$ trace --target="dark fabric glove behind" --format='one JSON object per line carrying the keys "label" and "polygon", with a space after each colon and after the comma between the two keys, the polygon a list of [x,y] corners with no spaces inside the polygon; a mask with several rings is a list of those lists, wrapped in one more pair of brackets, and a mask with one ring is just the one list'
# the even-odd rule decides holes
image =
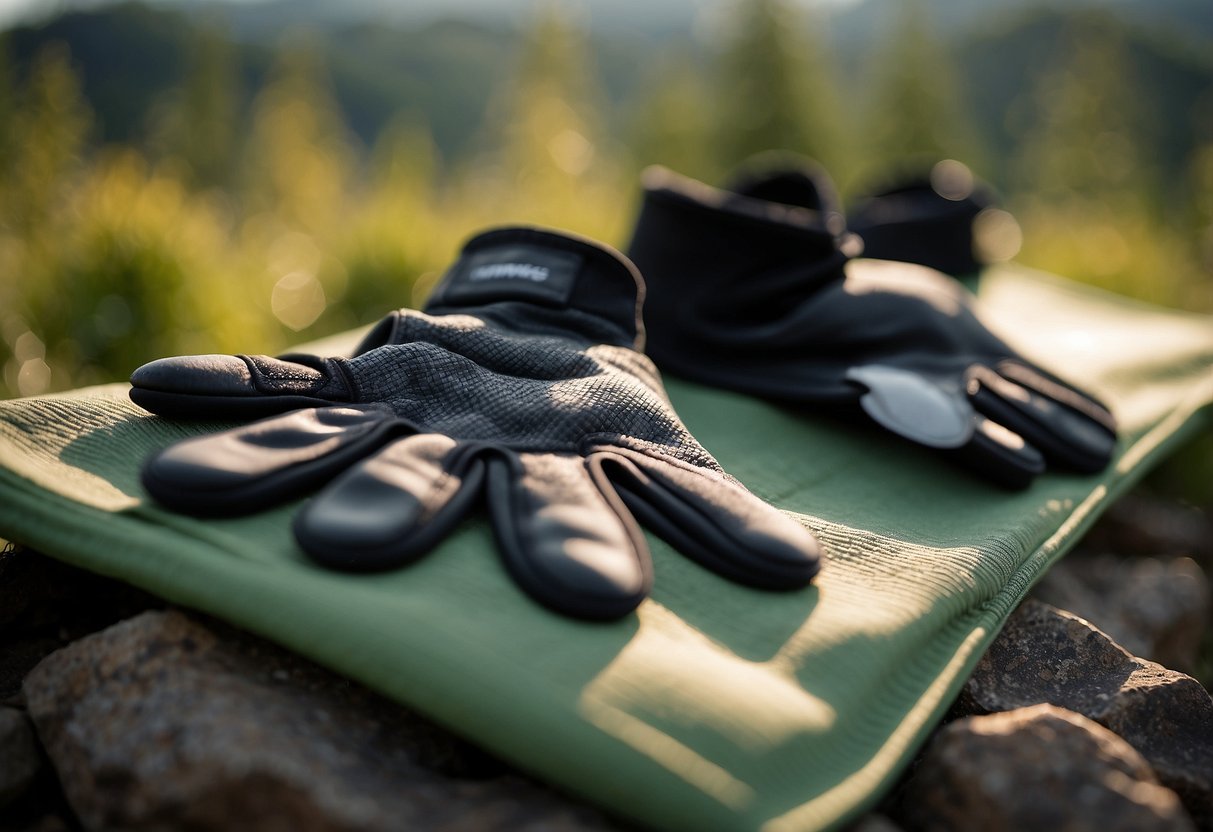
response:
{"label": "dark fabric glove behind", "polygon": [[974,176],[967,166],[955,160],[943,160],[927,168],[892,176],[855,202],[848,213],[850,229],[863,238],[865,257],[922,264],[954,276],[973,275],[986,265],[1011,259],[1018,251],[1022,235],[1012,215],[999,207],[999,199],[991,186]]}
{"label": "dark fabric glove behind", "polygon": [[705,383],[788,402],[832,407],[843,414],[863,415],[896,434],[942,452],[1006,487],[1024,487],[1049,465],[1081,472],[1100,471],[1109,461],[1115,445],[1114,420],[1099,402],[1026,361],[980,323],[967,290],[937,271],[906,263],[849,259],[858,242],[847,231],[820,170],[785,170],[743,176],[731,191],[715,189],[655,167],[645,173],[643,202],[628,252],[648,281],[646,316],[651,332],[647,351],[662,369]]}
{"label": "dark fabric glove behind", "polygon": [[336,569],[370,570],[397,567],[422,555],[452,529],[484,493],[503,561],[516,582],[540,602],[567,615],[596,619],[620,617],[639,605],[651,586],[651,567],[646,543],[632,515],[685,554],[727,578],[758,587],[788,590],[806,585],[818,569],[817,541],[800,524],[759,500],[725,473],[675,416],[651,362],[638,352],[641,281],[633,265],[611,250],[588,241],[530,228],[493,230],[470,240],[423,312],[394,311],[369,334],[352,358],[196,355],[158,360],[134,371],[130,396],[140,406],[167,417],[238,418],[294,411],[229,431],[180,442],[147,461],[143,483],[154,498],[172,509],[199,514],[236,514],[289,500],[329,482],[297,515],[293,530],[301,547],[319,562]]}

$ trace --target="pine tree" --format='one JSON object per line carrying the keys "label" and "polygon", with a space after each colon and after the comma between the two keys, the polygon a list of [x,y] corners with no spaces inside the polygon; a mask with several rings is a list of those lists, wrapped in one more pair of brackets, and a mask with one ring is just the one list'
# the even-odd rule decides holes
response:
{"label": "pine tree", "polygon": [[0,32],[0,201],[3,201],[3,188],[11,172],[12,154],[15,144],[13,134],[13,124],[16,114],[16,95],[13,77],[13,68],[8,52],[7,38]]}
{"label": "pine tree", "polygon": [[420,274],[437,275],[437,271],[448,260],[460,240],[447,229],[448,224],[439,203],[439,155],[427,122],[415,112],[395,116],[377,136],[367,163],[366,186],[347,222],[348,234],[342,245],[341,258],[349,270],[348,288],[335,314],[344,316],[349,327],[382,316],[383,310],[404,305],[419,305],[425,298],[411,296],[412,288]]}
{"label": "pine tree", "polygon": [[1188,243],[1190,233],[1177,227],[1177,211],[1165,215],[1157,209],[1158,175],[1151,162],[1150,99],[1139,90],[1130,51],[1126,48],[1123,25],[1103,14],[1076,14],[1059,45],[1059,59],[1039,76],[1019,112],[1036,116],[1026,121],[1014,170],[1018,189],[1023,195],[1015,207],[1024,229],[1024,261],[1101,285],[1111,290],[1157,303],[1182,304],[1189,298],[1194,269]]}
{"label": "pine tree", "polygon": [[234,184],[238,147],[240,84],[235,51],[223,30],[215,26],[203,25],[194,30],[192,46],[184,82],[161,107],[154,130],[161,153],[185,165],[184,174],[192,185],[202,187],[229,187]]}
{"label": "pine tree", "polygon": [[1185,299],[1187,308],[1213,313],[1213,282],[1208,279],[1213,273],[1213,142],[1208,142],[1193,154],[1189,177],[1193,194],[1191,201],[1193,220],[1190,226],[1193,232],[1189,237],[1193,251],[1192,259],[1194,270],[1199,275],[1189,283],[1191,297]]}
{"label": "pine tree", "polygon": [[883,169],[914,164],[931,164],[942,158],[956,158],[979,170],[984,169],[984,160],[963,99],[959,77],[947,53],[947,46],[933,36],[934,29],[926,3],[921,0],[907,0],[899,6],[899,13],[878,53],[868,85],[872,92],[865,130],[859,131],[867,148],[867,161],[872,167]]}
{"label": "pine tree", "polygon": [[8,262],[0,261],[0,356],[6,388],[20,395],[34,395],[63,384],[54,371],[58,356],[75,349],[68,306],[77,287],[71,286],[62,271],[53,267],[65,244],[64,226],[72,217],[66,208],[80,177],[83,152],[92,121],[66,46],[58,43],[46,46],[35,55],[5,129],[8,146],[0,189],[0,252]]}
{"label": "pine tree", "polygon": [[726,30],[732,34],[724,39],[715,74],[717,101],[714,120],[717,150],[723,166],[731,167],[758,153],[771,150],[786,150],[814,157],[828,166],[843,166],[845,162],[839,140],[841,115],[823,47],[812,36],[814,31],[789,0],[734,0]]}
{"label": "pine tree", "polygon": [[1028,120],[1019,140],[1020,149],[1014,173],[1019,187],[1053,201],[1074,198],[1136,202],[1155,188],[1154,175],[1145,148],[1149,146],[1147,100],[1138,88],[1121,27],[1102,15],[1076,14],[1060,42],[1058,60],[1037,77],[1020,109],[1037,117]]}
{"label": "pine tree", "polygon": [[620,151],[609,139],[604,128],[603,106],[592,65],[592,52],[584,34],[556,4],[542,7],[519,45],[516,67],[489,103],[480,140],[482,150],[469,166],[457,172],[459,199],[468,219],[481,224],[508,221],[524,221],[558,226],[589,235],[616,239],[627,219],[617,206],[620,178],[624,175]]}
{"label": "pine tree", "polygon": [[63,197],[78,166],[92,122],[91,113],[83,97],[79,81],[72,70],[70,55],[65,45],[54,43],[43,48],[35,57],[29,70],[28,78],[6,131],[11,150],[7,157],[7,183],[0,221],[22,233],[28,233],[39,226],[53,214],[56,203]]}
{"label": "pine tree", "polygon": [[630,143],[635,161],[641,165],[658,164],[666,165],[680,173],[709,181],[717,180],[723,172],[718,168],[712,143],[711,92],[695,57],[681,50],[662,59],[645,86],[647,92],[639,102],[632,120],[633,139]]}
{"label": "pine tree", "polygon": [[314,324],[331,304],[343,297],[348,287],[348,269],[335,254],[354,206],[357,150],[336,100],[320,49],[312,40],[293,36],[282,45],[263,88],[253,102],[250,136],[245,147],[245,167],[242,173],[244,207],[252,218],[244,224],[243,244],[266,259],[256,295],[285,329],[296,333]]}
{"label": "pine tree", "polygon": [[307,233],[322,233],[336,225],[346,210],[347,184],[353,180],[356,161],[353,142],[337,103],[319,49],[307,40],[292,39],[280,50],[265,86],[254,100],[244,179],[251,208],[271,211],[292,226]]}
{"label": "pine tree", "polygon": [[601,121],[597,109],[600,98],[586,59],[589,51],[584,34],[571,23],[555,4],[543,8],[520,44],[518,65],[509,82],[490,105],[487,125],[487,138],[495,148],[500,166],[520,179],[561,180],[576,179],[587,172],[596,160],[601,130]]}

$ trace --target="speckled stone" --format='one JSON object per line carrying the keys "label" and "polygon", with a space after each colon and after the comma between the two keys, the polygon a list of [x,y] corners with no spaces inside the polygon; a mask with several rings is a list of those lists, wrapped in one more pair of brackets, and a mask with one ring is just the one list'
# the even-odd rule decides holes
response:
{"label": "speckled stone", "polygon": [[1044,703],[1072,710],[1108,728],[1132,745],[1150,764],[1162,783],[1177,792],[1199,829],[1213,829],[1213,700],[1201,684],[1191,677],[1131,655],[1085,619],[1030,599],[1013,614],[966,684],[953,712],[958,715],[994,713]]}
{"label": "speckled stone", "polygon": [[1053,567],[1033,591],[1033,597],[1089,620],[1134,656],[1157,662],[1171,669],[1190,673],[1196,666],[1210,613],[1210,585],[1204,569],[1191,557],[1120,557],[1109,554],[1073,554]]}
{"label": "speckled stone", "polygon": [[266,643],[217,624],[170,612],[147,612],[81,640],[49,656],[27,677],[24,688],[30,714],[75,812],[89,830],[247,830],[295,832],[318,830],[599,830],[613,828],[596,811],[505,770],[501,764],[403,708]]}
{"label": "speckled stone", "polygon": [[1143,757],[1116,735],[1085,717],[1048,704],[984,716],[968,717],[949,724],[936,735],[906,788],[902,800],[906,828],[928,832],[1022,832],[1029,829],[1055,832],[1188,832],[1194,828],[1175,793],[1159,784]]}
{"label": "speckled stone", "polygon": [[32,726],[25,714],[14,708],[0,707],[0,810],[22,796],[34,781],[43,766]]}

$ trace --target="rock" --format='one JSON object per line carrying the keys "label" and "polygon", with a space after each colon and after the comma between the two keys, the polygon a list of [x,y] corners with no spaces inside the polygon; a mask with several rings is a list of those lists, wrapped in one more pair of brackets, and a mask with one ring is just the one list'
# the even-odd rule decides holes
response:
{"label": "rock", "polygon": [[10,805],[24,794],[35,781],[42,766],[42,760],[32,727],[24,713],[14,708],[0,707],[0,809]]}
{"label": "rock", "polygon": [[30,634],[11,634],[0,631],[0,706],[22,706],[20,692],[23,679],[43,658],[66,644],[66,641],[52,635]]}
{"label": "rock", "polygon": [[22,678],[46,655],[72,641],[149,608],[162,606],[162,602],[150,595],[120,582],[100,576],[55,560],[28,549],[10,548],[0,554],[0,703],[18,704]]}
{"label": "rock", "polygon": [[1201,509],[1175,501],[1152,497],[1140,490],[1115,501],[1080,543],[1082,550],[1151,557],[1158,556],[1192,556],[1207,567],[1213,564],[1213,517]]}
{"label": "rock", "polygon": [[1134,657],[1085,620],[1035,600],[1026,601],[1012,616],[965,685],[953,713],[960,715],[994,713],[1045,703],[1072,710],[1103,725],[1127,741],[1150,763],[1161,782],[1176,791],[1199,828],[1213,830],[1213,700],[1195,678]]}
{"label": "rock", "polygon": [[26,632],[64,630],[66,638],[71,639],[102,628],[145,609],[163,604],[152,596],[126,584],[48,557],[30,549],[13,547],[0,554],[0,630]]}
{"label": "rock", "polygon": [[1167,667],[1187,672],[1196,668],[1200,648],[1210,614],[1210,588],[1204,571],[1192,558],[1121,558],[1107,554],[1091,556],[1071,555],[1052,568],[1033,591],[1034,597],[1091,621],[1133,655],[1155,661]]}
{"label": "rock", "polygon": [[91,830],[340,830],[449,829],[594,830],[611,828],[596,812],[513,774],[494,760],[405,709],[268,644],[215,623],[171,612],[148,612],[79,641],[46,658],[25,680],[25,695],[31,715],[70,802],[85,827]]}
{"label": "rock", "polygon": [[1146,761],[1123,740],[1085,717],[1047,704],[998,714],[965,718],[949,724],[936,735],[902,794],[902,811],[907,827],[918,830],[982,830],[986,832],[1054,829],[1060,832],[1178,832],[1193,828],[1175,794],[1157,782]]}
{"label": "rock", "polygon": [[846,832],[902,832],[902,828],[884,815],[876,813],[871,813],[863,816],[850,826],[846,827]]}
{"label": "rock", "polygon": [[[11,828],[16,832],[75,832],[76,827],[60,817],[53,815],[47,815],[36,820]],[[0,827],[5,832],[10,832],[10,827]]]}

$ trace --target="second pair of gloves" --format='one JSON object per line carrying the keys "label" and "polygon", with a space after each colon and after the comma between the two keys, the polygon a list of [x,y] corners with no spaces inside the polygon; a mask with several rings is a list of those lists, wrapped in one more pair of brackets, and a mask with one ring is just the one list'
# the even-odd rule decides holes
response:
{"label": "second pair of gloves", "polygon": [[865,421],[934,450],[1002,486],[1023,489],[1047,469],[1093,474],[1109,463],[1116,444],[1115,421],[1103,403],[1024,358],[980,321],[973,296],[960,282],[922,263],[966,274],[982,266],[974,253],[973,220],[989,207],[992,198],[983,186],[960,193],[939,194],[926,180],[904,182],[860,204],[859,236],[848,229],[828,175],[805,162],[755,169],[719,190],[658,167],[646,171],[643,203],[628,252],[648,281],[646,312],[652,331],[647,351],[662,369],[700,382]]}

